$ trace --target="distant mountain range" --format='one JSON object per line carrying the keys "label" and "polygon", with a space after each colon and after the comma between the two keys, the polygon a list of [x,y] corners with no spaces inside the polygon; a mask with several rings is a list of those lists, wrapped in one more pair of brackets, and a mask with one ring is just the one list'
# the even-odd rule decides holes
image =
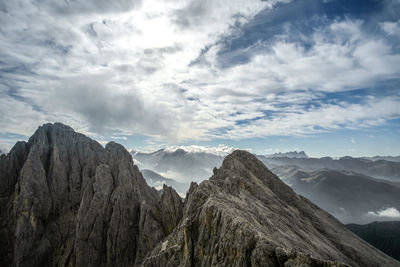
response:
{"label": "distant mountain range", "polygon": [[[391,157],[355,158],[347,156],[339,159],[334,159],[329,157],[315,158],[309,158],[304,151],[299,152],[298,151],[283,153],[277,153],[269,155],[256,155],[260,160],[270,168],[274,168],[282,166],[294,166],[308,171],[329,170],[333,170],[363,174],[371,177],[393,181],[393,182],[400,181],[400,162],[396,162],[395,159],[400,157]],[[212,173],[212,168],[220,166],[223,160],[223,156],[210,153],[200,152],[189,152],[179,148],[175,150],[162,149],[152,153],[132,152],[133,158],[141,169],[149,169],[157,172],[162,175],[176,180],[189,182],[192,181],[200,181],[209,177]],[[392,160],[386,160],[382,158],[394,159]]]}
{"label": "distant mountain range", "polygon": [[180,182],[189,183],[195,181],[199,182],[211,176],[213,168],[221,165],[223,160],[223,156],[201,152],[187,152],[182,149],[178,149],[174,151],[170,151],[162,149],[152,153],[134,153],[132,154],[134,161],[138,164],[141,169],[150,169],[160,174],[165,177],[170,177],[175,180]]}
{"label": "distant mountain range", "polygon": [[188,188],[190,187],[190,183],[181,183],[169,178],[164,177],[161,175],[151,170],[146,169],[142,169],[141,172],[146,181],[149,186],[153,187],[158,190],[162,189],[164,184],[165,184],[172,187],[178,192],[180,196],[184,197]]}
{"label": "distant mountain range", "polygon": [[346,225],[347,228],[372,245],[377,248],[384,252],[388,255],[400,261],[400,221],[389,221],[387,222],[375,222],[365,225],[350,224]]}
{"label": "distant mountain range", "polygon": [[[309,158],[304,151],[257,156],[265,165],[278,175],[281,179],[292,187],[294,191],[310,199],[315,203],[332,214],[343,222],[366,223],[376,220],[389,220],[394,218],[374,215],[387,208],[394,208],[400,211],[400,163],[382,159],[372,160],[361,158],[344,157],[339,159],[333,159],[329,157],[317,158]],[[220,166],[223,160],[223,156],[201,152],[187,152],[182,149],[170,150],[163,149],[152,153],[134,153],[133,158],[140,168],[151,170],[155,173],[143,172],[144,177],[150,185],[159,188],[162,183],[173,186],[181,195],[188,189],[191,181],[202,181],[212,175],[212,168]],[[180,184],[174,186],[172,180]]]}
{"label": "distant mountain range", "polygon": [[376,156],[372,157],[362,157],[362,158],[374,161],[383,160],[396,162],[400,162],[400,156]]}
{"label": "distant mountain range", "polygon": [[282,166],[294,166],[308,171],[331,170],[354,172],[381,179],[384,179],[392,181],[400,181],[400,162],[381,160],[374,161],[361,158],[343,157],[337,160],[329,157],[317,158],[288,158],[284,157],[274,158],[270,158],[263,156],[257,156],[270,168],[274,168]]}
{"label": "distant mountain range", "polygon": [[304,196],[345,223],[351,222],[366,223],[377,220],[387,220],[400,219],[400,217],[394,217],[386,216],[381,212],[382,216],[379,216],[379,212],[388,208],[393,208],[400,211],[400,183],[388,183],[382,180],[355,173],[347,173],[331,170],[327,170],[308,172],[293,166],[283,166],[272,169],[284,182],[290,185],[295,192]]}
{"label": "distant mountain range", "polygon": [[293,151],[295,152],[291,152],[281,153],[282,152],[267,155],[263,155],[264,157],[269,158],[280,158],[284,157],[289,158],[308,158],[308,155],[303,151],[299,151],[301,152]]}

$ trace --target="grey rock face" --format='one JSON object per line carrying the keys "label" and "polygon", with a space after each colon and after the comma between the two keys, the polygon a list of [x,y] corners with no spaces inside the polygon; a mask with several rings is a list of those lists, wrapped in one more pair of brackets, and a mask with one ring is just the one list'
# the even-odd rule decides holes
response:
{"label": "grey rock face", "polygon": [[178,223],[182,217],[183,213],[183,201],[173,188],[168,186],[164,184],[163,188],[163,192],[160,200],[157,206],[158,213],[159,217],[159,221],[161,221],[165,233],[170,234]]}
{"label": "grey rock face", "polygon": [[[139,264],[147,253],[175,227],[182,213],[182,206],[171,196],[175,193],[171,187],[167,189],[169,195],[161,198],[156,190],[149,187],[133,162],[130,154],[121,145],[111,142],[104,149],[100,144],[62,124],[56,123],[41,126],[27,143],[18,143],[7,156],[2,155],[0,159],[1,225],[1,266],[13,265],[18,266],[123,266]],[[168,212],[168,220],[159,214]]]}
{"label": "grey rock face", "polygon": [[350,232],[334,218],[294,192],[252,155],[244,151],[236,151],[225,158],[222,165],[208,181],[204,181],[200,185],[192,184],[185,202],[183,218],[172,234],[155,248],[144,261],[144,266],[348,266],[400,266],[400,263],[373,248]]}
{"label": "grey rock face", "polygon": [[16,183],[20,172],[26,159],[28,153],[29,147],[26,142],[17,142],[13,149],[12,149],[8,155],[0,155],[0,232],[0,265],[6,266],[11,264],[11,260],[13,253],[13,225],[14,225],[12,213],[12,209],[14,189]]}

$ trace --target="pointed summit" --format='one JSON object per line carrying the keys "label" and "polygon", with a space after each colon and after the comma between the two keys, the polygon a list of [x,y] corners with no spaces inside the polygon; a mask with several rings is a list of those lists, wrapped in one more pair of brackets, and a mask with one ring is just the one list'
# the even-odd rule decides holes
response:
{"label": "pointed summit", "polygon": [[265,192],[260,190],[260,188],[265,187],[269,189],[271,193],[279,195],[280,198],[286,201],[293,201],[296,195],[289,186],[285,184],[260,161],[255,155],[243,150],[236,150],[225,158],[221,167],[215,171],[210,180],[215,182],[226,188],[230,188],[232,192],[239,189],[244,189],[252,194],[256,197],[265,198]]}

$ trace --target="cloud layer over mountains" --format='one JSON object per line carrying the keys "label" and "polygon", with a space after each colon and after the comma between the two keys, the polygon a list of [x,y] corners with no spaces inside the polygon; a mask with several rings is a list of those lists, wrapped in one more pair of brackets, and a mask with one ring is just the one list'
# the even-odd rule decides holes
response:
{"label": "cloud layer over mountains", "polygon": [[397,1],[368,2],[365,8],[339,1],[309,1],[272,0],[266,1],[191,1],[187,0],[173,1],[27,1],[3,1],[0,5],[0,77],[0,109],[3,115],[0,121],[0,128],[5,133],[28,135],[39,124],[45,121],[63,121],[94,137],[141,134],[169,142],[179,142],[187,140],[208,140],[216,138],[242,139],[278,135],[301,135],[349,128],[354,129],[375,127],[400,118],[398,88],[400,75],[399,20],[395,11],[400,8]]}

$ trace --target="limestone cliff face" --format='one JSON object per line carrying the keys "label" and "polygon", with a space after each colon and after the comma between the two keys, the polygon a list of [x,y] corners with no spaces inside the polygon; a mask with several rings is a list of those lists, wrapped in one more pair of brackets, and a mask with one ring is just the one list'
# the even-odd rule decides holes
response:
{"label": "limestone cliff face", "polygon": [[256,157],[245,151],[235,151],[225,159],[220,169],[214,170],[214,174],[209,181],[204,181],[200,185],[192,184],[185,202],[183,218],[172,234],[156,247],[144,261],[144,266],[348,266],[399,266],[399,263],[364,242],[348,231],[342,224],[301,196],[297,195],[262,164]]}
{"label": "limestone cliff face", "polygon": [[[100,144],[62,124],[56,123],[41,126],[27,143],[18,143],[7,156],[2,155],[0,161],[1,223],[1,249],[0,265],[33,266],[79,266],[130,265],[139,264],[147,253],[175,227],[182,213],[181,199],[169,207],[155,189],[148,187],[138,169],[133,163],[131,155],[121,145],[111,142],[104,149]],[[159,215],[169,209],[177,213],[170,222]]]}

